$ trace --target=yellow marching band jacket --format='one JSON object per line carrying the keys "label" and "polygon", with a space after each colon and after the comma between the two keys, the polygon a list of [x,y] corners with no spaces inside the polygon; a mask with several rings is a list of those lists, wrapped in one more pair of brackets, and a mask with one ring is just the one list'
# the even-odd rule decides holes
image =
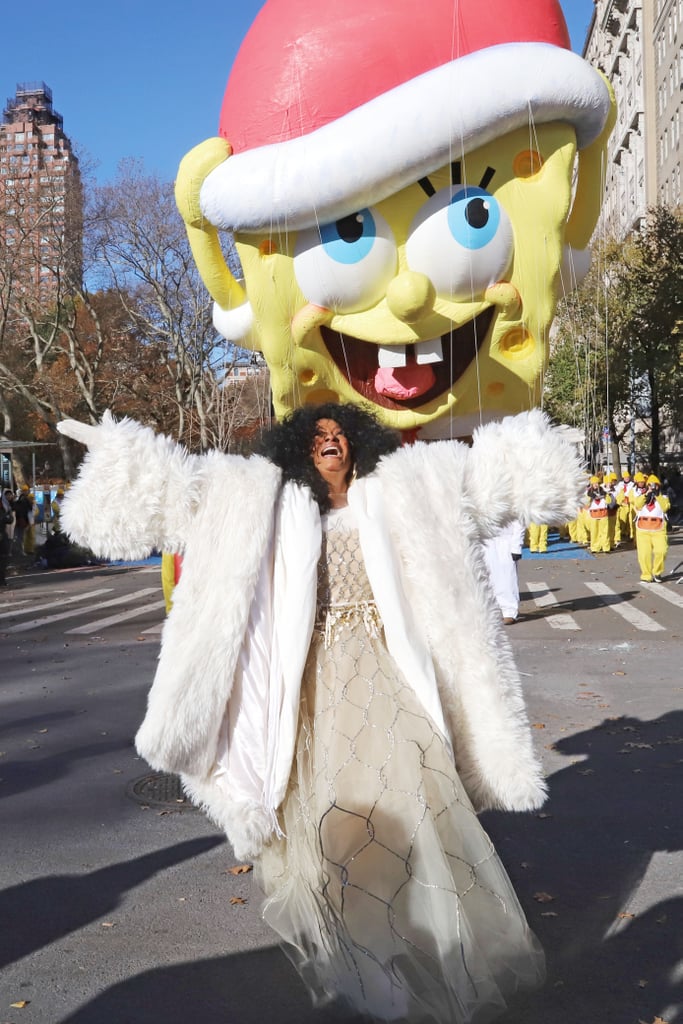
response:
{"label": "yellow marching band jacket", "polygon": [[608,550],[627,540],[635,540],[636,531],[666,531],[667,515],[670,505],[669,497],[659,493],[660,479],[653,474],[648,476],[639,471],[632,476],[625,470],[620,480],[615,472],[589,476],[583,501],[578,509],[576,518],[567,524],[569,536],[572,541],[596,548],[596,537],[604,533],[601,550]]}

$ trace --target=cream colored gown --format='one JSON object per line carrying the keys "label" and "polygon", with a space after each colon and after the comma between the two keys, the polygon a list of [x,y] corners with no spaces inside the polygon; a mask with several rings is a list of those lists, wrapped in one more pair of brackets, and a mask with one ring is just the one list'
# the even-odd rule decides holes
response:
{"label": "cream colored gown", "polygon": [[519,987],[537,984],[543,979],[544,955],[529,929],[510,882],[460,783],[449,749],[388,652],[366,574],[351,511],[347,508],[323,517],[323,545],[319,568],[317,623],[303,679],[296,757],[280,817],[285,838],[270,843],[255,868],[265,893],[264,917],[277,933],[318,1004],[340,996],[357,1011],[374,1019],[447,1024],[490,1021],[505,1009],[505,997]]}

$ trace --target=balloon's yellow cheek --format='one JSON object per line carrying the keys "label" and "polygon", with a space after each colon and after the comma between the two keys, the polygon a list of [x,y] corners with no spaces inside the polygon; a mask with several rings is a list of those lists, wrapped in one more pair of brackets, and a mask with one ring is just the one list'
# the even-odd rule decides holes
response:
{"label": "balloon's yellow cheek", "polygon": [[515,233],[515,252],[509,280],[521,297],[523,315],[509,317],[502,310],[493,327],[488,352],[490,362],[483,367],[485,395],[493,398],[506,394],[511,400],[511,408],[525,408],[529,403],[530,390],[534,399],[539,398],[540,379],[548,356],[548,335],[558,300],[559,274],[564,252],[564,235],[571,197],[571,178],[575,155],[573,132],[560,126],[548,126],[544,133],[545,153],[526,148],[509,155],[513,173],[497,195],[510,217]]}
{"label": "balloon's yellow cheek", "polygon": [[[305,294],[296,273],[297,236],[288,233],[235,236],[253,316],[251,332],[243,343],[262,351],[270,369],[275,410],[279,416],[300,405],[329,400],[368,402],[386,425],[405,430],[423,427],[445,417],[468,421],[483,413],[515,412],[537,402],[548,349],[548,336],[557,301],[576,147],[573,129],[563,125],[539,126],[530,145],[530,132],[518,130],[464,157],[456,172],[475,184],[486,181],[490,205],[499,208],[509,236],[509,253],[489,278],[473,279],[471,294],[445,283],[451,251],[446,238],[443,249],[420,249],[414,240],[425,221],[425,183],[412,185],[372,208],[378,222],[386,225],[385,235],[395,247],[395,257],[385,265],[371,301],[345,306],[328,290],[328,303],[321,302],[314,285]],[[401,376],[399,351],[409,364],[421,361],[423,354],[437,383],[415,397],[387,396],[377,381]],[[452,188],[453,166],[429,175],[429,186],[440,194]],[[435,270],[431,277],[423,265],[417,272],[412,263],[433,257]]]}

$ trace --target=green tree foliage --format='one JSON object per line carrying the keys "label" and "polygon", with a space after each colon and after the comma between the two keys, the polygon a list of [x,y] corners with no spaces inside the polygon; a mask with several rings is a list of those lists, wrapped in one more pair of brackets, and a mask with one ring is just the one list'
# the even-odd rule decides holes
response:
{"label": "green tree foliage", "polygon": [[[678,447],[682,425],[683,367],[681,352],[681,333],[683,317],[683,211],[660,206],[650,210],[641,229],[623,242],[609,240],[596,247],[592,269],[580,287],[560,304],[545,386],[545,404],[550,414],[586,431],[588,455],[596,461],[602,429],[609,426],[613,442],[622,449],[631,436],[632,420],[648,445],[646,460],[653,469],[659,469],[665,442],[674,450]],[[616,449],[614,463],[619,465],[619,453]]]}

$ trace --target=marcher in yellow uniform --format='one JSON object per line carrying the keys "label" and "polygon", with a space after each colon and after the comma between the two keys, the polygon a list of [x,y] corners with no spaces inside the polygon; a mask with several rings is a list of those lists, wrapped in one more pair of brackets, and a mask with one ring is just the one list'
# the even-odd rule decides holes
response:
{"label": "marcher in yellow uniform", "polygon": [[629,509],[631,521],[632,536],[635,541],[635,500],[646,492],[647,487],[646,482],[646,476],[642,471],[638,471],[634,474],[632,486],[629,492]]}
{"label": "marcher in yellow uniform", "polygon": [[618,509],[617,514],[617,531],[620,541],[628,539],[632,541],[634,529],[631,511],[631,494],[633,487],[633,483],[630,472],[626,470],[622,472],[622,479],[616,484],[616,497]]}
{"label": "marcher in yellow uniform", "polygon": [[529,543],[529,551],[535,553],[543,553],[547,552],[548,533],[548,524],[529,523],[528,529]]}
{"label": "marcher in yellow uniform", "polygon": [[164,598],[166,614],[171,611],[173,593],[180,577],[182,566],[182,555],[167,553],[169,552],[162,552],[161,561],[161,576],[162,590]]}
{"label": "marcher in yellow uniform", "polygon": [[581,544],[585,547],[590,546],[590,516],[589,511],[590,499],[588,495],[589,490],[592,488],[591,477],[587,476],[587,486],[582,505],[577,512],[576,527],[576,542]]}
{"label": "marcher in yellow uniform", "polygon": [[657,476],[651,474],[646,481],[647,487],[646,492],[634,498],[635,512],[635,529],[637,552],[642,582],[661,582],[668,545],[666,525],[666,514],[670,507],[670,499],[660,493],[661,482]]}
{"label": "marcher in yellow uniform", "polygon": [[60,487],[57,489],[55,497],[51,503],[50,507],[51,519],[51,529],[53,534],[61,533],[61,506],[64,495],[64,489]]}
{"label": "marcher in yellow uniform", "polygon": [[590,478],[590,486],[587,492],[589,500],[588,511],[590,522],[590,552],[595,553],[608,553],[610,549],[608,514],[609,507],[615,500],[611,494],[605,493],[600,485],[599,477],[595,475]]}
{"label": "marcher in yellow uniform", "polygon": [[618,506],[617,501],[616,486],[618,478],[616,473],[610,471],[604,475],[602,487],[605,497],[610,496],[612,500],[608,504],[608,533],[610,550],[614,549],[619,546],[621,538],[620,533],[620,528],[618,520]]}
{"label": "marcher in yellow uniform", "polygon": [[28,497],[30,504],[30,511],[28,515],[28,524],[25,529],[23,543],[24,554],[31,555],[35,554],[36,545],[35,544],[35,523],[38,510],[35,500],[35,496],[33,492],[29,492]]}

